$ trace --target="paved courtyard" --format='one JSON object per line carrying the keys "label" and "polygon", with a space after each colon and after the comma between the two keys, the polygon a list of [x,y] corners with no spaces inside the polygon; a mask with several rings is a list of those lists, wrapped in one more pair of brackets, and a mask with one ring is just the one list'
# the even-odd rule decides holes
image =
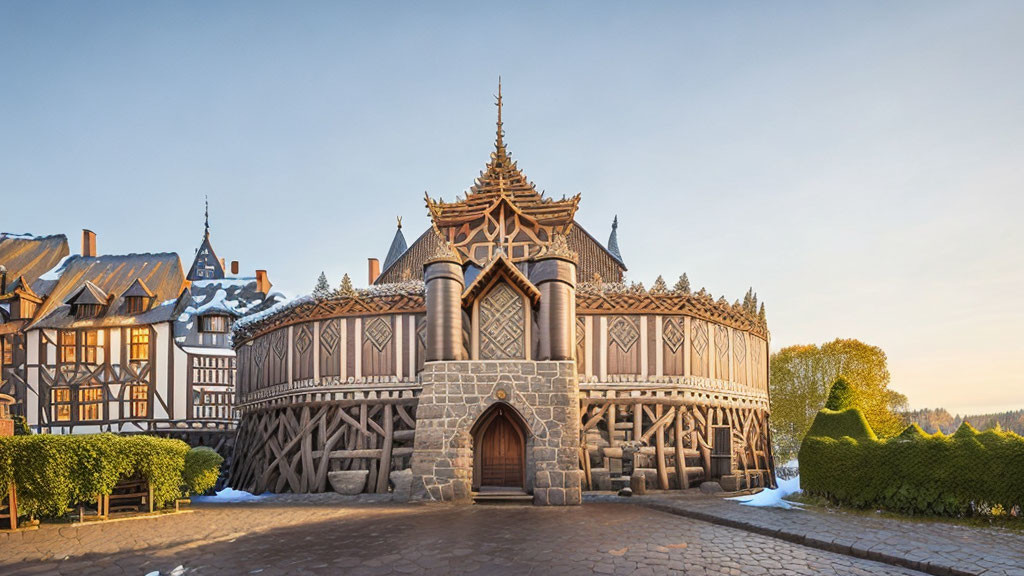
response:
{"label": "paved courtyard", "polygon": [[483,574],[493,576],[508,574],[793,574],[866,575],[920,573],[804,546],[638,506],[609,503],[590,503],[576,508],[536,508],[529,506],[486,506],[367,504],[321,497],[318,501],[296,502],[283,497],[257,503],[196,505],[191,513],[78,527],[45,525],[40,530],[0,535],[0,574],[145,574],[156,571],[166,575],[181,564],[187,574]]}

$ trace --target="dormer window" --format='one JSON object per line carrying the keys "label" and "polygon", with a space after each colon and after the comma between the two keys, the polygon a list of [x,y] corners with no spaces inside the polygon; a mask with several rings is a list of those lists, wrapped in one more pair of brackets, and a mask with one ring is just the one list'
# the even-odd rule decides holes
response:
{"label": "dormer window", "polygon": [[90,281],[86,281],[83,285],[68,298],[65,303],[70,305],[70,312],[77,320],[95,318],[101,315],[108,301],[108,296],[104,291]]}
{"label": "dormer window", "polygon": [[149,289],[141,279],[136,279],[122,295],[124,299],[124,312],[127,314],[140,314],[148,310],[154,298],[154,294]]}
{"label": "dormer window", "polygon": [[102,306],[98,304],[77,304],[72,306],[75,318],[80,320],[85,319],[95,318],[99,316],[101,312]]}
{"label": "dormer window", "polygon": [[224,333],[228,332],[230,325],[230,317],[223,315],[208,314],[210,315],[205,315],[200,318],[200,332],[209,333]]}
{"label": "dormer window", "polygon": [[147,308],[146,304],[147,299],[142,297],[132,296],[125,298],[125,312],[128,314],[138,314],[144,312]]}

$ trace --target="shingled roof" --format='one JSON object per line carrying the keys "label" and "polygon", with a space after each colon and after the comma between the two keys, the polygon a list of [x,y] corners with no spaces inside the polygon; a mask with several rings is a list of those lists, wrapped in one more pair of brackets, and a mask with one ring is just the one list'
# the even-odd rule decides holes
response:
{"label": "shingled roof", "polygon": [[405,253],[408,248],[405,237],[402,232],[402,227],[401,218],[398,218],[397,230],[394,237],[384,262],[383,268],[386,270],[390,267]]}
{"label": "shingled roof", "polygon": [[13,280],[22,277],[26,288],[31,287],[41,276],[55,267],[64,258],[69,255],[68,239],[64,235],[36,236],[21,234],[0,233],[0,265],[6,267],[9,281],[8,290],[14,289]]}
{"label": "shingled roof", "polygon": [[[107,255],[96,257],[72,256],[62,266],[59,277],[29,328],[67,328],[145,324],[172,320],[177,298],[182,294],[185,281],[180,261],[176,253],[158,253],[151,254]],[[79,320],[70,314],[69,298],[83,290],[87,290],[91,298],[114,296],[99,317]],[[124,312],[124,294],[136,281],[140,280],[153,293],[156,306],[139,314],[131,315]]]}
{"label": "shingled roof", "polygon": [[528,180],[512,159],[503,138],[501,83],[497,97],[498,115],[495,151],[491,153],[489,162],[476,180],[464,199],[451,203],[436,201],[427,196],[426,204],[436,227],[456,226],[479,218],[490,212],[499,203],[506,202],[512,210],[543,225],[565,225],[571,223],[578,206],[580,194],[560,200],[553,200],[538,193],[534,184]]}

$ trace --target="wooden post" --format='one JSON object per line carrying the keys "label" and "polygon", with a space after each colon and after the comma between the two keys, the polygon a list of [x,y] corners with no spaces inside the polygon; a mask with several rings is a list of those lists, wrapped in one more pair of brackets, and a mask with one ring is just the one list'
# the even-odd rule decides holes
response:
{"label": "wooden post", "polygon": [[632,441],[636,442],[640,440],[643,434],[642,428],[643,420],[643,405],[638,403],[633,406],[633,434]]}
{"label": "wooden post", "polygon": [[616,446],[615,434],[616,414],[617,407],[614,402],[616,392],[612,389],[609,393],[609,398],[610,406],[608,410],[606,420],[609,439],[608,438],[609,446]]}
{"label": "wooden post", "polygon": [[[655,435],[656,441],[656,462],[659,485],[659,489],[664,490],[669,490],[669,485],[665,454],[665,425],[658,425]],[[660,420],[662,416],[663,407],[660,403],[655,406],[655,414],[656,420]]]}
{"label": "wooden post", "polygon": [[154,493],[152,485],[150,482],[147,482],[148,490],[147,503],[148,501],[148,509],[149,513],[154,513],[154,498],[153,500]]}
{"label": "wooden post", "polygon": [[704,431],[705,443],[701,447],[704,472],[704,481],[711,481],[711,446],[714,440],[712,433],[712,421],[714,414],[713,409],[708,409],[706,415],[704,426]]}
{"label": "wooden post", "polygon": [[683,450],[683,417],[684,411],[681,406],[677,411],[674,424],[674,438],[675,464],[677,476],[677,483],[680,489],[689,489],[689,482],[686,470],[685,456]]}
{"label": "wooden post", "polygon": [[389,476],[391,468],[392,451],[393,447],[394,418],[393,407],[389,404],[383,404],[384,416],[384,434],[382,451],[376,489],[377,493],[387,493],[389,488]]}
{"label": "wooden post", "polygon": [[12,531],[17,529],[17,520],[18,516],[17,505],[17,498],[16,487],[13,481],[9,483],[8,496],[8,503],[10,518],[10,528]]}

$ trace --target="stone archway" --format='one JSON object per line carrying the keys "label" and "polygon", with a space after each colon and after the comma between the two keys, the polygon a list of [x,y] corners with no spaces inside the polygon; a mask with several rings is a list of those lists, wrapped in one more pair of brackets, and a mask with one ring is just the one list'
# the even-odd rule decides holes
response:
{"label": "stone archway", "polygon": [[527,487],[526,470],[526,451],[528,428],[521,415],[510,404],[499,402],[492,405],[479,417],[471,430],[473,441],[473,457],[474,461],[472,486],[475,491],[502,488],[523,490]]}

